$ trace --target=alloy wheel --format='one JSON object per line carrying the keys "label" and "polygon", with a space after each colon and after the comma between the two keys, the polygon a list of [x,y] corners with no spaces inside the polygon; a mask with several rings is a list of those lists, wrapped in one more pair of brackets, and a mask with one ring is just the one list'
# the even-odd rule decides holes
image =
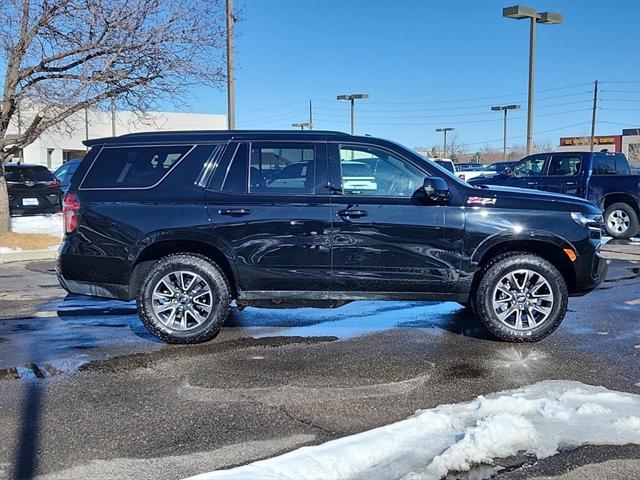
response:
{"label": "alloy wheel", "polygon": [[492,294],[492,308],[499,321],[512,329],[523,331],[531,330],[538,327],[548,319],[553,309],[554,303],[554,295],[548,280],[538,272],[527,269],[518,269],[505,274],[497,283]]}
{"label": "alloy wheel", "polygon": [[610,231],[614,232],[618,234],[622,234],[626,232],[630,225],[630,218],[627,212],[623,210],[613,210],[609,215],[607,219],[607,223]]}
{"label": "alloy wheel", "polygon": [[157,282],[152,292],[152,310],[157,319],[169,329],[182,332],[195,329],[205,321],[213,309],[214,301],[211,288],[207,281],[200,275],[191,271],[181,270],[168,273]]}

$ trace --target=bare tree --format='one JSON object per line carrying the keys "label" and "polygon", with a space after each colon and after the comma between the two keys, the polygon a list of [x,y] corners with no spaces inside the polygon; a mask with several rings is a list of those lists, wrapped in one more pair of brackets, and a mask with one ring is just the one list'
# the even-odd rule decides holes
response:
{"label": "bare tree", "polygon": [[[165,99],[181,106],[192,85],[203,84],[219,87],[224,81],[225,12],[220,0],[1,0],[0,5],[0,48],[4,57],[0,63],[5,70],[0,109],[0,234],[8,229],[9,221],[7,189],[4,177],[4,161],[35,140],[45,130],[63,124],[75,113],[89,107],[101,106],[115,97],[120,107],[139,112],[148,111]],[[22,126],[19,133],[7,136],[9,126],[16,123],[19,115]]]}

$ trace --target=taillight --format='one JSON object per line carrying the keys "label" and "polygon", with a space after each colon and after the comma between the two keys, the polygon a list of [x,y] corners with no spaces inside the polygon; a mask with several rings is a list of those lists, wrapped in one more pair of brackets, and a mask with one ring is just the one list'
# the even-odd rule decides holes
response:
{"label": "taillight", "polygon": [[50,188],[58,188],[60,185],[60,181],[56,179],[57,180],[48,181],[44,183],[45,187]]}
{"label": "taillight", "polygon": [[69,192],[64,195],[63,206],[64,230],[65,233],[72,233],[76,229],[78,221],[80,206],[80,202],[78,197],[76,193]]}

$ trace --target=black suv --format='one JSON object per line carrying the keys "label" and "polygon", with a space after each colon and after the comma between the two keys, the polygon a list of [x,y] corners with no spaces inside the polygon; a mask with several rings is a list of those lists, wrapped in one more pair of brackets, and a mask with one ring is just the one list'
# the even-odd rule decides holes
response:
{"label": "black suv", "polygon": [[38,165],[14,164],[5,164],[5,178],[7,183],[9,198],[9,206],[11,215],[23,215],[61,212],[61,194],[60,183],[46,167]]}
{"label": "black suv", "polygon": [[538,341],[556,329],[565,315],[569,295],[581,295],[597,287],[605,277],[606,263],[599,253],[602,216],[597,206],[581,198],[505,187],[472,187],[433,162],[391,141],[327,131],[193,131],[134,134],[85,142],[91,147],[74,176],[64,200],[65,236],[58,258],[59,281],[69,292],[136,301],[142,321],[153,334],[170,343],[204,342],[215,336],[228,315],[231,300],[243,305],[309,304],[330,306],[341,302],[364,299],[450,300],[467,305],[490,332],[506,341]]}

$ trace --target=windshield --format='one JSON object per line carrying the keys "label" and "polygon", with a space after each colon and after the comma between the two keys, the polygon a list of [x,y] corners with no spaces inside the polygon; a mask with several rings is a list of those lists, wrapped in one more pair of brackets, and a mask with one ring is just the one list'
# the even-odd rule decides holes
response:
{"label": "windshield", "polygon": [[23,167],[16,167],[6,166],[6,180],[9,182],[13,182],[20,183],[29,181],[32,182],[46,182],[54,180],[50,171],[46,168],[41,166]]}

